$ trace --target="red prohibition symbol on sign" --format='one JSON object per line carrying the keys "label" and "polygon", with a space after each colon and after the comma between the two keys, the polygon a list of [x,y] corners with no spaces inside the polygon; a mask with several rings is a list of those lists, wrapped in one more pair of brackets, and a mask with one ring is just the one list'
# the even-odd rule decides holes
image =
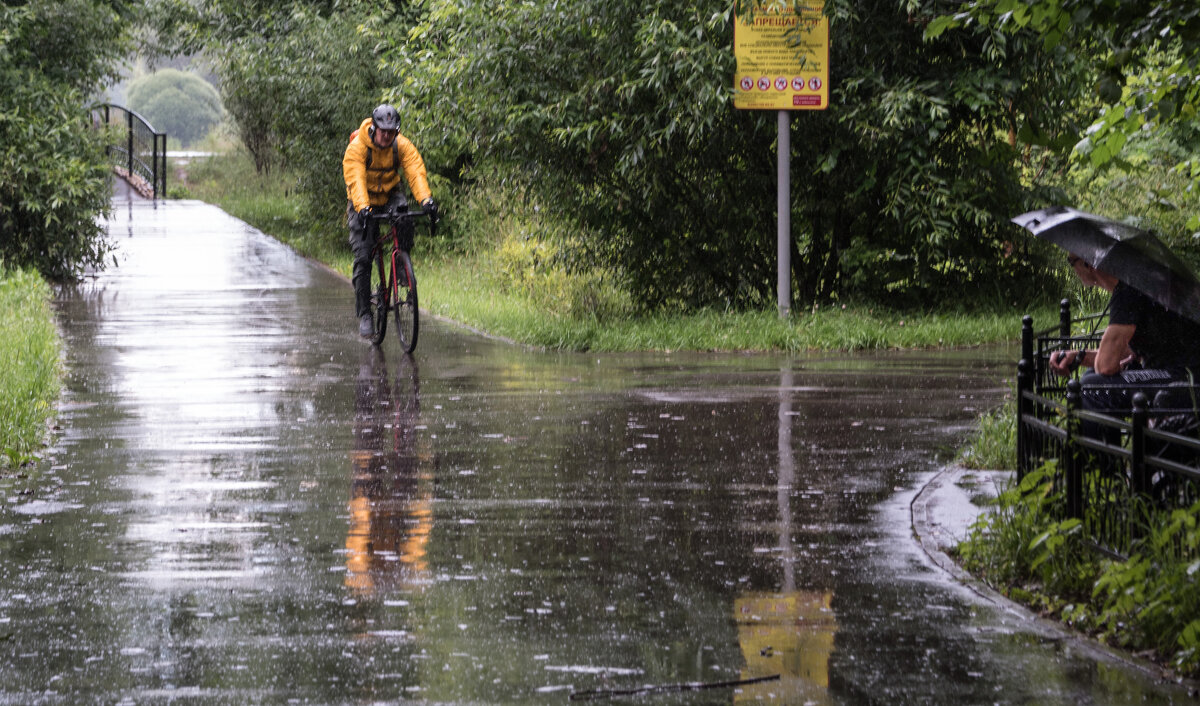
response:
{"label": "red prohibition symbol on sign", "polygon": [[770,89],[771,83],[770,79],[764,76],[758,79],[758,86],[759,90],[766,91]]}
{"label": "red prohibition symbol on sign", "polygon": [[814,91],[818,91],[822,86],[822,82],[820,78],[814,76],[809,79],[808,83],[810,89]]}
{"label": "red prohibition symbol on sign", "polygon": [[797,76],[792,79],[791,83],[793,91],[802,91],[805,86],[805,78]]}
{"label": "red prohibition symbol on sign", "polygon": [[745,91],[749,91],[753,90],[754,86],[754,80],[749,77],[743,77],[740,82],[741,90]]}

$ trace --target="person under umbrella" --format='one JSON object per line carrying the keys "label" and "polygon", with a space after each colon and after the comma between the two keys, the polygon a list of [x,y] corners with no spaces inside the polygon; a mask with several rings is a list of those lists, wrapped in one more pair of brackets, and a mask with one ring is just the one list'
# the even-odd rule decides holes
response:
{"label": "person under umbrella", "polygon": [[[1068,377],[1081,367],[1092,369],[1081,378],[1084,409],[1103,412],[1129,412],[1134,394],[1141,391],[1158,406],[1194,406],[1191,389],[1200,371],[1200,280],[1150,232],[1066,207],[1051,207],[1012,219],[1038,237],[1053,242],[1069,252],[1068,261],[1084,285],[1100,287],[1110,292],[1109,322],[1096,349],[1055,351],[1048,360],[1051,372]],[[1155,397],[1165,390],[1168,395]]]}
{"label": "person under umbrella", "polygon": [[1151,232],[1070,208],[1056,206],[1020,215],[1012,220],[1041,239],[1053,242],[1068,252],[1071,266],[1084,285],[1100,287],[1110,292],[1109,322],[1096,349],[1052,352],[1048,362],[1052,372],[1068,377],[1081,367],[1091,368],[1081,379],[1084,409],[1119,414],[1130,411],[1134,394],[1141,391],[1158,407],[1195,407],[1192,390],[1200,370],[1200,280]]}
{"label": "person under umbrella", "polygon": [[1073,253],[1068,260],[1084,285],[1097,286],[1111,292],[1109,322],[1102,335],[1098,348],[1091,350],[1058,351],[1050,355],[1049,368],[1059,376],[1069,376],[1082,366],[1092,370],[1081,378],[1084,408],[1099,411],[1128,411],[1132,406],[1132,395],[1141,390],[1152,400],[1158,390],[1174,386],[1190,386],[1200,372],[1200,323],[1171,312],[1140,291],[1109,273],[1098,269]]}

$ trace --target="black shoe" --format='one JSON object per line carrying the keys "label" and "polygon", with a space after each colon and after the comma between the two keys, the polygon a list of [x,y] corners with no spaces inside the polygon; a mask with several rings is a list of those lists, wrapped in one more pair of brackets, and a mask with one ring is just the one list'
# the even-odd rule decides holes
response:
{"label": "black shoe", "polygon": [[360,316],[358,321],[359,333],[363,338],[371,338],[374,333],[374,326],[372,318],[370,314],[365,314]]}

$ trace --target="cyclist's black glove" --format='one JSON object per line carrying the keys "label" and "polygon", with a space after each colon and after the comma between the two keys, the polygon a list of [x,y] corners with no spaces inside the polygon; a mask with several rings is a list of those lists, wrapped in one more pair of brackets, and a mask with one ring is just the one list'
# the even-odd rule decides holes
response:
{"label": "cyclist's black glove", "polygon": [[371,207],[368,206],[360,210],[358,214],[361,220],[365,223],[369,216],[371,215],[372,211]]}
{"label": "cyclist's black glove", "polygon": [[431,222],[436,224],[439,219],[439,210],[437,205],[433,198],[431,197],[425,200],[422,205],[423,210],[430,216]]}

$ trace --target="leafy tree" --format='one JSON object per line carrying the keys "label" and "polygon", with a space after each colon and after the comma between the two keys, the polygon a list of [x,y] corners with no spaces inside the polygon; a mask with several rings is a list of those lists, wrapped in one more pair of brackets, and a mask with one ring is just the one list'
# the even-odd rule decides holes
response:
{"label": "leafy tree", "polygon": [[178,139],[184,145],[189,145],[205,136],[221,119],[223,110],[220,97],[215,88],[197,75],[173,69],[164,69],[133,81],[127,91],[128,107],[146,118],[156,129]]}
{"label": "leafy tree", "polygon": [[[957,5],[956,12],[940,17],[928,25],[927,36],[934,39],[953,28],[976,31],[980,28],[993,33],[998,40],[1031,37],[1042,42],[1046,49],[1070,52],[1078,62],[1089,65],[1095,71],[1094,94],[1102,109],[1076,148],[1098,167],[1117,159],[1130,135],[1147,127],[1179,128],[1186,133],[1193,129],[1200,105],[1200,5],[1193,0],[1169,0],[1142,4],[1125,0],[970,0]],[[1181,165],[1200,181],[1200,163],[1188,158]],[[1005,41],[996,42],[1000,52],[1004,52]]]}
{"label": "leafy tree", "polygon": [[199,5],[183,0],[156,0],[152,5],[152,17],[161,45],[181,52],[204,50],[213,58],[225,104],[260,173],[281,160],[298,173],[300,191],[318,208],[327,209],[345,198],[337,159],[344,150],[349,134],[381,99],[385,89],[401,80],[380,70],[379,51],[400,41],[418,11],[407,5],[386,5],[358,0],[257,0],[251,3],[218,1]]}
{"label": "leafy tree", "polygon": [[[534,176],[564,216],[577,218],[589,238],[580,259],[599,257],[626,272],[636,295],[650,307],[675,304],[745,306],[774,299],[774,115],[732,109],[732,7],[716,0],[638,3],[586,0],[489,4],[486,13],[475,0],[433,0],[427,20],[387,57],[389,71],[407,77],[396,90],[397,101],[422,114],[423,144],[445,144],[444,160],[463,150],[511,165]],[[833,107],[824,113],[796,115],[793,122],[793,221],[798,232],[792,259],[799,292],[808,301],[847,296],[914,302],[935,301],[968,287],[1003,293],[1006,282],[1028,283],[1034,267],[1010,246],[1007,218],[1027,205],[1023,155],[1010,137],[1019,130],[1035,130],[1048,141],[1074,132],[1076,115],[1057,107],[1074,92],[1077,74],[1039,43],[1012,41],[1003,55],[989,49],[996,36],[981,30],[925,42],[924,24],[956,3],[830,0]]]}
{"label": "leafy tree", "polygon": [[[278,155],[299,171],[300,189],[318,206],[340,201],[342,187],[336,164],[347,134],[381,97],[396,103],[430,167],[478,165],[522,172],[561,220],[577,224],[579,234],[557,252],[580,268],[596,262],[615,268],[644,306],[758,306],[775,299],[774,115],[732,109],[732,6],[721,0],[633,3],[616,0],[505,0],[484,5],[476,0],[438,0],[380,5],[359,0],[258,0],[252,3],[155,0],[161,28],[173,32],[181,52],[207,46],[216,58],[226,104],[254,155]],[[1007,241],[1014,235],[1007,218],[1026,207],[1061,164],[1058,147],[1077,138],[1083,117],[1071,107],[1089,79],[1069,62],[1070,55],[1031,37],[1016,37],[979,25],[926,40],[925,25],[961,4],[956,0],[829,0],[833,99],[830,111],[797,114],[793,120],[794,289],[806,302],[851,297],[913,304],[958,299],[963,290],[1007,295],[1036,280],[1037,262]]]}
{"label": "leafy tree", "polygon": [[[246,126],[254,125],[279,139],[274,148],[296,176],[301,193],[305,194],[316,212],[332,212],[340,216],[346,193],[339,163],[350,134],[382,99],[384,88],[398,80],[381,72],[376,47],[393,32],[399,34],[404,25],[394,28],[371,17],[371,7],[361,4],[356,11],[327,16],[301,5],[294,8],[290,16],[293,23],[289,30],[269,39],[247,37],[217,62],[226,94],[235,102],[243,137],[248,131]],[[363,26],[379,22],[371,32]]]}
{"label": "leafy tree", "polygon": [[115,63],[128,47],[125,32],[131,10],[123,4],[83,0],[33,0],[19,6],[0,6],[0,84],[6,87],[0,94],[0,259],[6,264],[36,268],[50,277],[70,277],[88,266],[100,265],[108,248],[97,215],[107,211],[112,193],[102,134],[88,127],[84,95],[114,73]]}

